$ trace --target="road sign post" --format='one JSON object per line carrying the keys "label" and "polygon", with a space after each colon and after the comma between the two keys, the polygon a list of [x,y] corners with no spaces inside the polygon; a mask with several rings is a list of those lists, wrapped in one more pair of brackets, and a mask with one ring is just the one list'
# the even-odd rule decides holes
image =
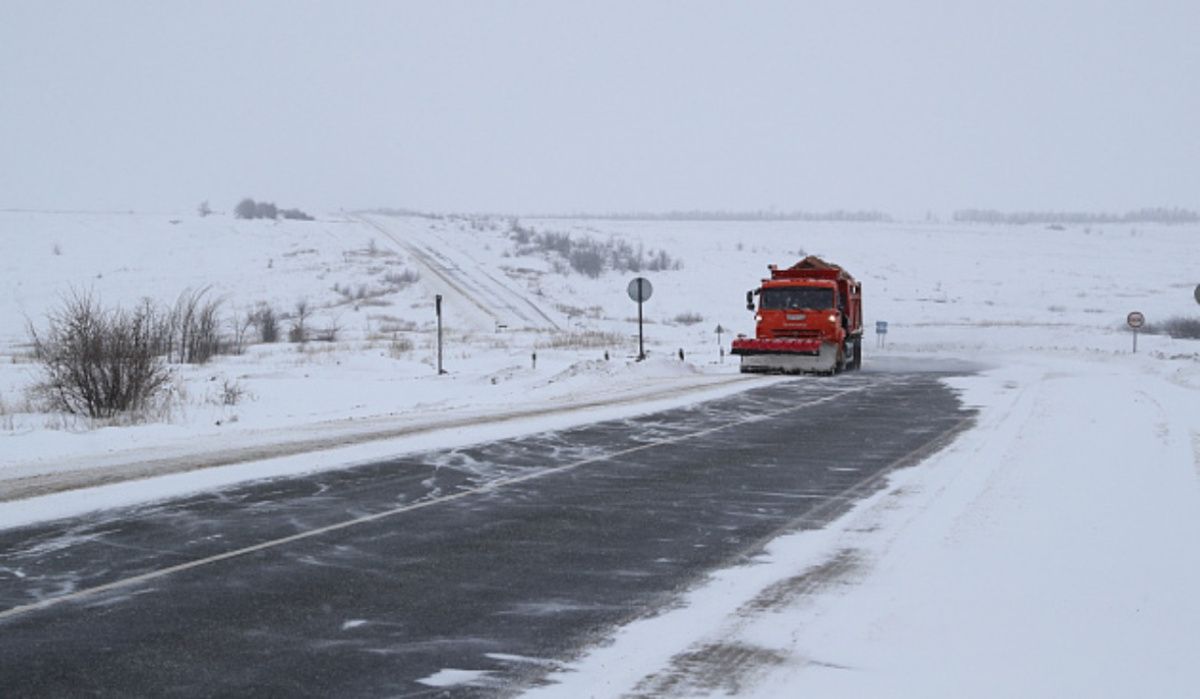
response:
{"label": "road sign post", "polygon": [[446,373],[443,368],[443,341],[442,318],[442,295],[438,293],[435,297],[435,306],[437,321],[437,370],[439,376]]}
{"label": "road sign post", "polygon": [[718,324],[715,330],[716,335],[717,333],[719,352],[720,358],[720,362],[723,363],[724,359],[725,353],[722,341],[722,334],[727,331],[725,330],[722,325]]}
{"label": "road sign post", "polygon": [[1141,312],[1135,311],[1128,314],[1127,319],[1127,323],[1133,331],[1133,353],[1136,353],[1137,349],[1137,341],[1139,329],[1144,326],[1145,318]]}
{"label": "road sign post", "polygon": [[882,348],[885,346],[886,335],[888,331],[888,322],[884,321],[877,321],[876,325],[877,347]]}
{"label": "road sign post", "polygon": [[631,281],[627,288],[627,292],[631,299],[638,303],[638,308],[639,350],[637,360],[642,361],[645,359],[643,325],[643,311],[642,306],[644,302],[650,298],[653,290],[652,286],[648,280],[642,277],[638,277]]}

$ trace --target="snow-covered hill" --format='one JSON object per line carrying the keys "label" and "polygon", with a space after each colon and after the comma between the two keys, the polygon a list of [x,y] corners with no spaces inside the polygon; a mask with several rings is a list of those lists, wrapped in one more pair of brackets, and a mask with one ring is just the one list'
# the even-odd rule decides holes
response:
{"label": "snow-covered hill", "polygon": [[[896,372],[967,359],[986,369],[953,382],[981,412],[977,428],[824,531],[795,534],[776,542],[758,565],[722,572],[674,611],[631,626],[540,691],[556,696],[613,695],[635,690],[719,639],[770,661],[738,680],[743,695],[1188,695],[1200,678],[1189,653],[1200,610],[1193,594],[1200,579],[1200,358],[1200,341],[1142,334],[1136,356],[1124,316],[1137,309],[1156,325],[1173,316],[1200,316],[1191,292],[1200,279],[1200,228],[1108,225],[1062,229],[945,224],[520,220],[520,230],[568,235],[606,250],[664,251],[673,263],[658,271],[607,271],[590,278],[552,250],[517,243],[512,220],[481,217],[336,216],[313,222],[266,222],[190,216],[0,212],[0,492],[39,483],[47,490],[84,483],[90,471],[193,462],[212,452],[270,454],[274,460],[0,504],[0,525],[391,453],[554,427],[699,399],[776,379],[739,376],[731,358],[722,359],[715,331],[752,332],[743,297],[772,264],[815,253],[843,265],[863,281],[868,328],[866,368]],[[335,332],[327,342],[253,344],[245,354],[176,369],[173,398],[138,424],[101,424],[42,411],[30,388],[40,379],[25,333],[74,289],[91,292],[108,304],[133,304],[146,297],[168,305],[185,289],[208,288],[230,318],[266,304],[286,316],[303,300],[314,309],[309,327]],[[747,614],[743,603],[773,584],[827,570],[850,550],[854,562],[770,613]],[[651,361],[636,364],[636,308],[624,292],[635,273],[650,277],[656,291],[645,307]],[[435,375],[433,294],[446,296],[446,376]],[[299,454],[325,435],[342,446],[318,459]],[[880,319],[890,323],[886,346],[871,331]]]}

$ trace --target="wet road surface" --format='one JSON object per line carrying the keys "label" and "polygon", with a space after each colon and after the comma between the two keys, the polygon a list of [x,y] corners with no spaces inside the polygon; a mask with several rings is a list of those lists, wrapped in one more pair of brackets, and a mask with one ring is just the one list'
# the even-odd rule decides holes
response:
{"label": "wet road surface", "polygon": [[[972,417],[935,373],[865,373],[823,379],[801,378],[684,409],[465,448],[417,454],[344,470],[241,486],[198,496],[0,532],[0,687],[4,696],[139,695],[420,696],[513,694],[622,623],[667,607],[708,572],[744,561],[782,531],[820,527],[881,486],[881,476],[941,446]],[[420,682],[446,669],[475,671],[473,684],[440,689]]]}

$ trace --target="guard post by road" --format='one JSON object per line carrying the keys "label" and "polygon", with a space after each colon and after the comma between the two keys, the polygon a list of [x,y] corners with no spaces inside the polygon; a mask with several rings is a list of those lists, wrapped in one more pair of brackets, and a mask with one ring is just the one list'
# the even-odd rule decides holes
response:
{"label": "guard post by road", "polygon": [[631,299],[638,303],[638,329],[639,349],[637,361],[641,361],[645,360],[643,326],[643,313],[642,306],[644,302],[650,298],[653,290],[651,283],[646,279],[642,277],[638,277],[631,281],[627,288],[627,292]]}
{"label": "guard post by road", "polygon": [[437,370],[438,376],[447,373],[443,368],[443,341],[442,318],[442,295],[438,293],[435,297],[435,306],[437,322]]}
{"label": "guard post by road", "polygon": [[1133,331],[1133,346],[1132,350],[1135,354],[1137,350],[1137,341],[1139,329],[1145,324],[1145,317],[1141,312],[1133,311],[1127,315],[1127,324]]}

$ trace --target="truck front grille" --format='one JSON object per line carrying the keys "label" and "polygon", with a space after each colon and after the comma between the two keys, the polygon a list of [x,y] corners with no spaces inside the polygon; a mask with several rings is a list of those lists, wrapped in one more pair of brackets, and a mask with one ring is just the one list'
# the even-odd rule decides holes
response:
{"label": "truck front grille", "polygon": [[779,338],[813,339],[821,337],[821,332],[817,330],[801,329],[778,329],[773,332],[774,337]]}

